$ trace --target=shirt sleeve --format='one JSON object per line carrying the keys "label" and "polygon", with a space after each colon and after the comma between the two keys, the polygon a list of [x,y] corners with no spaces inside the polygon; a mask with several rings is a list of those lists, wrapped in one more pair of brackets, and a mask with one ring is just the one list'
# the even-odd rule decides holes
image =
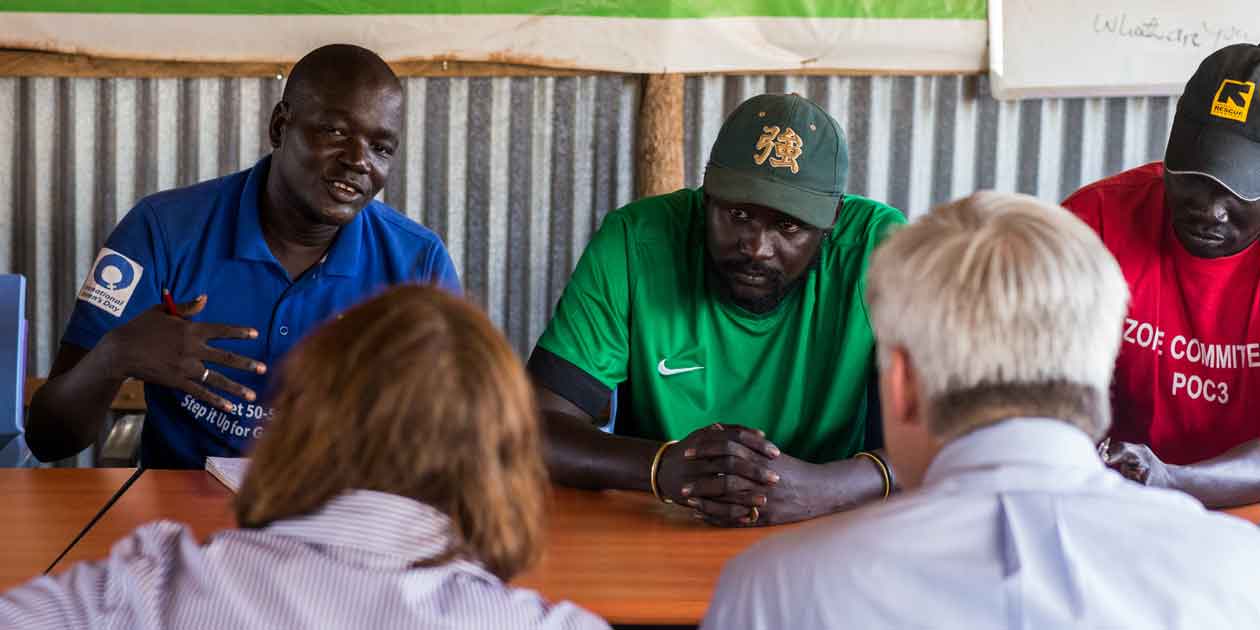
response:
{"label": "shirt sleeve", "polygon": [[432,249],[426,262],[419,271],[417,279],[422,282],[430,283],[454,295],[462,295],[462,288],[459,276],[452,260],[446,248],[439,239]]}
{"label": "shirt sleeve", "polygon": [[705,615],[700,626],[700,630],[717,630],[729,628],[742,628],[748,630],[764,630],[791,627],[783,622],[790,618],[778,610],[776,594],[785,585],[766,582],[766,578],[757,572],[755,563],[751,563],[746,552],[728,562],[723,569]]}
{"label": "shirt sleeve", "polygon": [[[903,213],[889,206],[885,211],[876,215],[868,233],[868,248],[859,279],[859,300],[869,327],[871,320],[869,306],[867,299],[867,273],[871,256],[875,249],[896,230],[904,226],[907,222]],[[861,408],[865,411],[865,436],[862,450],[874,450],[883,448],[884,444],[882,425],[882,407],[879,395],[878,374],[875,351],[872,351],[865,395]]]}
{"label": "shirt sleeve", "polygon": [[1068,210],[1088,225],[1101,237],[1102,233],[1101,215],[1102,199],[1103,194],[1096,186],[1082,189],[1074,193],[1063,201],[1062,205]]}
{"label": "shirt sleeve", "polygon": [[75,599],[72,580],[85,579],[91,583],[101,572],[100,562],[93,565],[82,565],[63,575],[38,577],[25,584],[0,595],[0,628],[22,628],[28,630],[54,630],[88,628],[87,607]]}
{"label": "shirt sleeve", "polygon": [[873,365],[867,381],[867,388],[864,402],[866,423],[863,450],[871,451],[883,448],[884,442],[882,416],[882,406],[879,394],[878,370]]}
{"label": "shirt sleeve", "polygon": [[[535,354],[542,350],[590,377],[609,391],[618,384],[626,380],[629,351],[629,318],[632,283],[630,276],[632,247],[629,227],[621,214],[614,212],[607,217],[586,248],[555,309],[555,313],[538,342]],[[566,370],[536,370],[536,362],[532,361],[531,375],[542,385],[577,404],[575,388],[586,388],[588,383],[575,382],[583,379],[565,378]]]}
{"label": "shirt sleeve", "polygon": [[873,214],[865,234],[866,243],[864,245],[866,250],[862,263],[861,272],[858,279],[858,294],[860,303],[869,325],[870,321],[869,305],[867,298],[867,278],[871,256],[877,247],[898,229],[906,225],[907,221],[902,212],[890,206],[878,207]]}
{"label": "shirt sleeve", "polygon": [[160,607],[164,600],[164,580],[198,543],[185,527],[171,522],[157,522],[142,527],[114,545],[107,560],[80,563],[59,574],[42,576],[0,595],[0,628],[21,628],[25,630],[56,630],[107,627],[158,627]]}
{"label": "shirt sleeve", "polygon": [[148,204],[142,200],[115,228],[96,257],[81,287],[62,341],[88,349],[93,348],[107,332],[129,321],[141,312],[159,303],[162,285],[166,279],[167,259],[161,227]]}

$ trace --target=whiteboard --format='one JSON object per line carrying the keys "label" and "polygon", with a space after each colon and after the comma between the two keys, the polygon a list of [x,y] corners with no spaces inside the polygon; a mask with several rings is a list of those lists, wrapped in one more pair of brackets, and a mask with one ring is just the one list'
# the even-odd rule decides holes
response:
{"label": "whiteboard", "polygon": [[994,96],[1004,99],[1055,96],[1120,96],[1179,95],[1201,61],[1213,51],[1231,44],[1260,42],[1260,0],[989,0],[990,82]]}

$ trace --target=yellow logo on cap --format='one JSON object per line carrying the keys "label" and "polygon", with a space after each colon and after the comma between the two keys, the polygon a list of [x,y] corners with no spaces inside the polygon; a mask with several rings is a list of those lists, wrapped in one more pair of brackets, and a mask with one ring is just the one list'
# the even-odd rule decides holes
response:
{"label": "yellow logo on cap", "polygon": [[1210,112],[1213,116],[1246,123],[1256,86],[1255,82],[1243,82],[1225,79],[1222,83],[1214,98]]}
{"label": "yellow logo on cap", "polygon": [[[804,145],[803,140],[793,129],[789,127],[781,131],[779,126],[764,126],[762,135],[758,138],[755,148],[759,153],[754,154],[754,162],[758,165],[764,164],[768,158],[771,166],[775,168],[789,168],[794,175],[800,171],[798,159],[802,154]],[[772,151],[776,157],[769,158]]]}

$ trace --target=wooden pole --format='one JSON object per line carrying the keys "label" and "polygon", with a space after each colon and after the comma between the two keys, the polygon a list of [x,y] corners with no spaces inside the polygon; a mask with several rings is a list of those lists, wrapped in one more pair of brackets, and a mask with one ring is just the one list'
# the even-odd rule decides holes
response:
{"label": "wooden pole", "polygon": [[683,122],[685,77],[681,74],[655,74],[646,76],[640,107],[636,164],[638,197],[642,197],[672,192],[684,186],[684,145]]}

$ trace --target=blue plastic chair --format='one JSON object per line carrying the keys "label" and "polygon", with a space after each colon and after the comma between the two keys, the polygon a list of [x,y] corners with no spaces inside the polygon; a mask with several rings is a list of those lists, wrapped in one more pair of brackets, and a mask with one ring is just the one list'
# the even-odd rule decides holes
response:
{"label": "blue plastic chair", "polygon": [[25,370],[27,328],[25,313],[25,279],[21,274],[0,275],[0,467],[22,466],[31,459],[21,438],[23,427],[23,397]]}
{"label": "blue plastic chair", "polygon": [[618,392],[616,387],[613,387],[611,395],[609,413],[609,418],[606,424],[599,427],[602,431],[608,433],[614,433],[617,414],[618,402]]}

